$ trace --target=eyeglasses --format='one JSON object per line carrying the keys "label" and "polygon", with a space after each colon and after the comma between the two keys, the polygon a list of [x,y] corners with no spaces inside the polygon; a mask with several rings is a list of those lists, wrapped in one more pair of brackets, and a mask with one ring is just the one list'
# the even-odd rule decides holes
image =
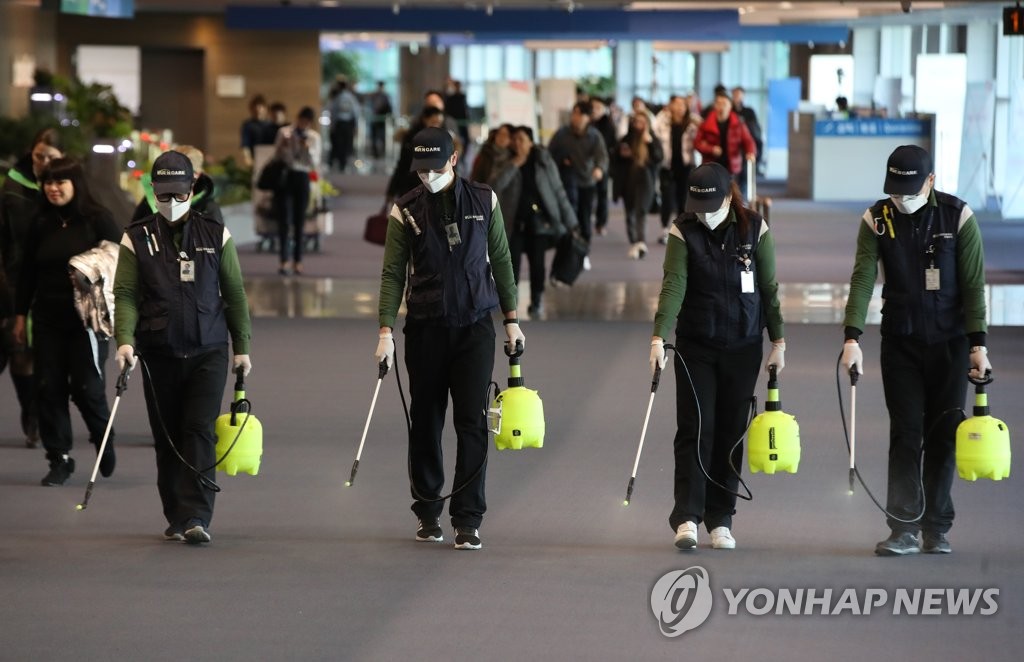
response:
{"label": "eyeglasses", "polygon": [[190,193],[165,193],[163,194],[156,194],[155,197],[157,201],[164,203],[170,202],[173,199],[178,202],[185,202],[190,198]]}

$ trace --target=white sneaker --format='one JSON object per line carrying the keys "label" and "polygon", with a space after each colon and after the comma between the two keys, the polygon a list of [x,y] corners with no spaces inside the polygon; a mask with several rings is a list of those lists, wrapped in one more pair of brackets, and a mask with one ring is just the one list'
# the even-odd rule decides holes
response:
{"label": "white sneaker", "polygon": [[647,245],[643,242],[638,242],[637,246],[638,248],[637,253],[638,251],[638,259],[643,259],[646,255],[648,253],[648,249]]}
{"label": "white sneaker", "polygon": [[695,522],[687,521],[677,527],[674,543],[677,548],[681,550],[690,550],[696,548],[697,544],[697,538],[698,530]]}
{"label": "white sneaker", "polygon": [[713,549],[734,549],[737,544],[728,527],[721,526],[714,529],[710,532]]}
{"label": "white sneaker", "polygon": [[635,260],[639,259],[639,243],[633,243],[629,248],[627,252],[629,259]]}
{"label": "white sneaker", "polygon": [[586,271],[590,271],[591,269],[591,262],[589,256],[585,256],[583,262],[583,270]]}
{"label": "white sneaker", "polygon": [[667,245],[670,233],[670,228],[666,228],[662,230],[658,240],[658,244]]}

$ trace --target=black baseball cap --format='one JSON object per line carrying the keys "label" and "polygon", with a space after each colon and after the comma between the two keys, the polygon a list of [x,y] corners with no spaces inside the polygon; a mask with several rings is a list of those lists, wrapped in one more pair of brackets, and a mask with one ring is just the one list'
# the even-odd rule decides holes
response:
{"label": "black baseball cap", "polygon": [[691,172],[687,183],[688,189],[685,207],[685,212],[700,213],[708,213],[716,211],[721,208],[723,200],[729,195],[732,180],[727,170],[717,162],[702,165]]}
{"label": "black baseball cap", "polygon": [[151,172],[151,179],[153,190],[155,195],[168,194],[183,194],[191,192],[193,184],[193,169],[190,159],[182,153],[174,151],[167,151],[162,154],[154,161]]}
{"label": "black baseball cap", "polygon": [[932,172],[932,159],[927,151],[916,145],[904,145],[896,148],[889,157],[884,185],[884,193],[892,195],[913,195],[918,193],[922,188],[926,180]]}
{"label": "black baseball cap", "polygon": [[427,127],[420,130],[412,139],[413,159],[410,166],[410,172],[424,170],[442,170],[454,152],[454,144],[451,136],[446,129],[431,127]]}

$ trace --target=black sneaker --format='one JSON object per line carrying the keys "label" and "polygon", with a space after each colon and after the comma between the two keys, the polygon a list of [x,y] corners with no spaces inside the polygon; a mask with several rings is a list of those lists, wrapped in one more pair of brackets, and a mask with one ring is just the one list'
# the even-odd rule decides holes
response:
{"label": "black sneaker", "polygon": [[482,544],[478,529],[469,527],[456,527],[455,549],[466,550],[476,550],[481,549]]}
{"label": "black sneaker", "polygon": [[[116,466],[116,456],[113,443],[112,435],[108,440],[99,464],[99,470],[102,477],[108,477],[112,475]],[[99,445],[95,449],[99,452]]]}
{"label": "black sneaker", "polygon": [[921,552],[929,554],[949,554],[952,550],[945,533],[938,532],[922,531],[922,541]]}
{"label": "black sneaker", "polygon": [[877,543],[875,550],[876,555],[883,556],[899,556],[919,553],[921,549],[916,532],[898,532],[894,531],[886,540]]}
{"label": "black sneaker", "polygon": [[183,542],[185,539],[180,526],[172,525],[167,528],[164,532],[164,538],[166,541],[177,542]]}
{"label": "black sneaker", "polygon": [[75,469],[75,464],[74,460],[66,455],[64,455],[56,459],[50,461],[50,469],[47,475],[41,481],[42,486],[62,486],[68,479]]}
{"label": "black sneaker", "polygon": [[443,542],[443,532],[439,522],[439,518],[424,520],[420,519],[416,535],[416,541],[421,542]]}
{"label": "black sneaker", "polygon": [[212,540],[209,533],[206,529],[206,523],[201,520],[193,518],[187,522],[183,535],[184,539],[186,543],[195,545],[204,543],[208,543]]}

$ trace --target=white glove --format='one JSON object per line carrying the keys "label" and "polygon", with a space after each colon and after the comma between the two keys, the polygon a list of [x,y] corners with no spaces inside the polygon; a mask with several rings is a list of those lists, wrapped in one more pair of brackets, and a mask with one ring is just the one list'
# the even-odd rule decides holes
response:
{"label": "white glove", "polygon": [[124,370],[126,364],[132,369],[134,369],[137,360],[134,354],[134,350],[133,346],[126,344],[118,346],[115,359],[120,372]]}
{"label": "white glove", "polygon": [[658,337],[651,340],[650,358],[649,362],[652,375],[655,373],[657,368],[664,368],[667,362],[667,354],[664,347],[664,340]]}
{"label": "white glove", "polygon": [[849,341],[844,344],[842,354],[841,363],[847,374],[855,366],[858,374],[863,374],[863,355],[858,342],[854,341]]}
{"label": "white glove", "polygon": [[986,371],[991,371],[992,367],[987,355],[987,349],[984,347],[980,347],[969,354],[970,364],[971,368],[968,374],[972,379],[979,380],[985,379],[986,375]]}
{"label": "white glove", "polygon": [[381,361],[386,361],[386,365],[388,370],[392,369],[394,358],[395,346],[392,333],[389,332],[384,334],[379,335],[379,341],[374,355],[376,363],[379,365]]}
{"label": "white glove", "polygon": [[772,342],[772,348],[768,356],[765,366],[766,373],[772,365],[776,366],[776,374],[780,374],[785,366],[784,353],[785,355],[786,344],[784,340]]}
{"label": "white glove", "polygon": [[236,354],[233,358],[233,372],[237,373],[238,368],[242,367],[242,376],[244,377],[249,375],[252,369],[250,357],[248,354]]}
{"label": "white glove", "polygon": [[516,322],[505,322],[504,327],[507,337],[506,345],[507,344],[510,351],[514,352],[516,349],[516,342],[519,341],[522,343],[522,347],[525,351],[525,337],[520,328],[519,324]]}

